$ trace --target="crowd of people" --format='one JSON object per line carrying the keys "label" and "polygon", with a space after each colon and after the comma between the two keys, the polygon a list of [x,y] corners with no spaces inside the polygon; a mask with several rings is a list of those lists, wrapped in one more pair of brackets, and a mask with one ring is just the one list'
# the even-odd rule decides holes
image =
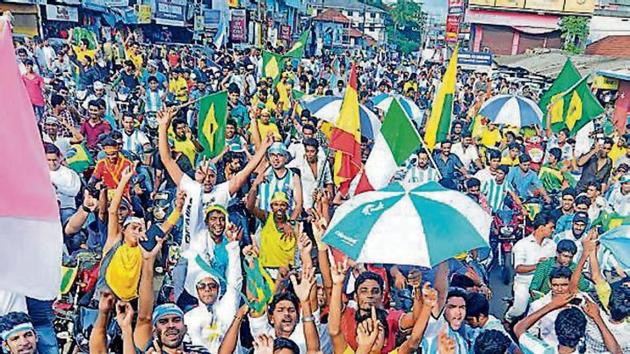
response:
{"label": "crowd of people", "polygon": [[[493,125],[475,115],[484,101],[499,93],[519,94],[537,100],[540,92],[486,73],[458,70],[450,135],[431,152],[420,147],[393,178],[408,186],[434,181],[468,195],[492,215],[507,208],[517,210],[528,220],[513,248],[513,298],[504,317],[490,307],[494,287],[482,254],[492,258],[497,240],[490,237],[491,252],[472,251],[429,268],[398,264],[360,264],[332,251],[322,240],[335,209],[353,196],[340,194],[335,185],[328,125],[301,106],[300,96],[344,95],[353,62],[358,76],[359,101],[383,118],[386,113],[374,107],[369,99],[381,93],[402,94],[428,115],[446,65],[419,61],[383,51],[372,53],[357,51],[287,59],[279,78],[265,78],[260,48],[209,48],[145,43],[131,31],[119,30],[92,42],[75,29],[63,44],[54,48],[45,38],[16,43],[16,59],[33,106],[58,203],[64,234],[64,264],[70,264],[79,254],[92,253],[99,258],[95,285],[73,303],[76,307],[94,310],[91,320],[76,314],[87,346],[74,351],[130,353],[348,353],[630,353],[630,278],[621,265],[597,243],[605,216],[630,217],[629,136],[618,130],[600,139],[598,129],[610,117],[600,116],[584,150],[566,128],[556,133],[548,126],[518,128]],[[0,316],[0,337],[5,352],[52,354],[66,351],[68,342],[60,337],[56,307],[68,294],[54,302],[26,298],[25,306]],[[229,92],[224,152],[206,158],[198,133],[198,99],[219,91]],[[529,156],[528,144],[538,138],[544,156]],[[364,137],[361,145],[364,162],[374,142]],[[531,215],[525,205],[537,198],[541,210]],[[265,49],[283,54],[288,48],[267,44]],[[543,167],[556,172],[553,178],[539,173]],[[416,122],[421,136],[425,125]]]}

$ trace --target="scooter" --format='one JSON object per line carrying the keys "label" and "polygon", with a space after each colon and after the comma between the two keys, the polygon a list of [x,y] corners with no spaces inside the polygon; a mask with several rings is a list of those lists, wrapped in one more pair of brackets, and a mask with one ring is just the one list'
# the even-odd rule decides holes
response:
{"label": "scooter", "polygon": [[498,210],[494,215],[491,230],[491,243],[493,250],[493,256],[495,260],[495,264],[499,269],[503,283],[508,285],[512,277],[512,267],[513,267],[511,254],[514,244],[523,237],[523,216],[519,209],[513,209]]}

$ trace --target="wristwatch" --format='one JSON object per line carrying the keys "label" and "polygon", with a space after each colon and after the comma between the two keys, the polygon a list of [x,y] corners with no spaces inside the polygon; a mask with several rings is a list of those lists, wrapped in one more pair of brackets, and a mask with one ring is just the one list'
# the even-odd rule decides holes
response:
{"label": "wristwatch", "polygon": [[302,321],[305,322],[314,322],[315,318],[311,315],[312,316],[307,316],[303,317]]}

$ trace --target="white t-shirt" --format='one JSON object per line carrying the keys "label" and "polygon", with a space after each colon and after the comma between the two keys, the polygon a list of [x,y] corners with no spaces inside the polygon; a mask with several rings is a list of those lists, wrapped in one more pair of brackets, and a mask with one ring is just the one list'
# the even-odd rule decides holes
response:
{"label": "white t-shirt", "polygon": [[207,252],[208,244],[207,228],[205,222],[205,214],[204,210],[207,206],[214,205],[220,205],[227,209],[228,204],[232,198],[229,192],[229,181],[220,184],[215,186],[210,193],[205,193],[202,185],[184,174],[182,178],[179,186],[186,194],[186,198],[183,210],[183,228],[182,251],[186,251],[190,248],[194,248],[193,251],[199,254],[203,254]]}
{"label": "white t-shirt", "polygon": [[76,203],[75,198],[79,192],[81,187],[81,180],[78,174],[74,171],[67,167],[62,165],[55,171],[49,171],[50,178],[55,188],[58,201],[59,200],[61,209],[68,208],[76,208]]}
{"label": "white t-shirt", "polygon": [[479,156],[477,150],[477,148],[473,145],[469,145],[468,147],[464,148],[462,143],[457,143],[452,145],[451,152],[452,153],[459,157],[463,165],[467,169],[469,169],[472,162],[478,160]]}
{"label": "white t-shirt", "polygon": [[[530,265],[537,264],[541,258],[545,257],[548,258],[555,256],[556,244],[551,239],[547,238],[543,240],[542,244],[538,244],[533,235],[531,235],[520,240],[514,245],[513,250],[514,268],[516,268],[520,265]],[[519,282],[523,284],[530,284],[533,277],[533,271],[525,274],[516,274],[514,278],[514,282]]]}

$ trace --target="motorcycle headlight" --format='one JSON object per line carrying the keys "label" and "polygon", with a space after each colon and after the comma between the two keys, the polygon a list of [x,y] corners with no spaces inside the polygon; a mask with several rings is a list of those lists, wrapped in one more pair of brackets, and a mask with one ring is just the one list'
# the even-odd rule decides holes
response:
{"label": "motorcycle headlight", "polygon": [[511,235],[513,231],[513,227],[509,226],[504,226],[503,228],[502,226],[500,231],[502,235],[506,236]]}

